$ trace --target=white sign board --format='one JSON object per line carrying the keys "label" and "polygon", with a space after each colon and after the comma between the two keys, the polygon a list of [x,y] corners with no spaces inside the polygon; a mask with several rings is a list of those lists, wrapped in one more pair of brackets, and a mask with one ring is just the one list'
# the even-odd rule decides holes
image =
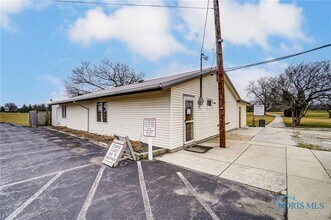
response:
{"label": "white sign board", "polygon": [[156,119],[154,118],[147,118],[143,119],[143,135],[146,137],[155,137],[156,135]]}
{"label": "white sign board", "polygon": [[126,146],[126,142],[125,141],[117,140],[115,139],[112,143],[107,152],[107,153],[104,158],[103,163],[111,167],[117,166],[118,163],[124,151]]}
{"label": "white sign board", "polygon": [[257,116],[262,116],[266,113],[264,112],[265,110],[264,105],[254,105],[254,115]]}

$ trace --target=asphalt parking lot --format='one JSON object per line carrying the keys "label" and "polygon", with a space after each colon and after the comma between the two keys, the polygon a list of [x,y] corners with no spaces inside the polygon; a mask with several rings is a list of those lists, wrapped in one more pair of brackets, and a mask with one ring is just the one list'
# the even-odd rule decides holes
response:
{"label": "asphalt parking lot", "polygon": [[100,147],[86,141],[42,128],[31,128],[14,126],[7,124],[0,124],[1,139],[0,146],[1,151],[0,166],[1,170],[0,191],[0,219],[284,219],[284,210],[275,210],[275,201],[279,195],[271,192],[231,181],[193,171],[159,161],[123,162],[118,168],[111,168],[101,164],[102,159],[106,152],[105,148]]}

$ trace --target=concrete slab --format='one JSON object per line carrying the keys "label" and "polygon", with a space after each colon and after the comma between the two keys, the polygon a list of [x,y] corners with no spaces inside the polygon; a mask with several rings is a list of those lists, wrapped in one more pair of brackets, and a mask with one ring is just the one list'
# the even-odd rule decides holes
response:
{"label": "concrete slab", "polygon": [[268,147],[275,147],[282,148],[286,148],[287,145],[286,144],[272,143],[265,142],[261,141],[262,142],[256,141],[250,141],[248,142],[249,144],[260,145]]}
{"label": "concrete slab", "polygon": [[251,144],[247,142],[241,142],[230,140],[228,140],[227,143],[227,148],[225,149],[234,150],[240,150],[242,151],[247,149]]}
{"label": "concrete slab", "polygon": [[248,152],[247,151],[239,157],[235,162],[235,164],[237,164],[251,167],[256,168],[263,169],[269,171],[284,173],[286,173],[286,159],[284,158],[277,157],[265,155],[264,154]]}
{"label": "concrete slab", "polygon": [[289,129],[283,128],[266,127],[265,129],[260,132],[255,136],[251,139],[251,141],[262,142],[272,143],[276,144],[289,145],[296,145],[296,143],[292,138],[292,133],[293,131]]}
{"label": "concrete slab", "polygon": [[279,193],[280,192],[286,189],[286,174],[277,172],[268,171],[260,169],[243,166],[241,165],[233,164],[222,173],[219,177],[239,182],[249,185]]}
{"label": "concrete slab", "polygon": [[288,146],[287,149],[287,158],[291,159],[307,161],[314,162],[318,162],[312,152],[308,149],[300,148],[301,147]]}
{"label": "concrete slab", "polygon": [[[250,144],[244,141],[228,140],[227,141],[227,148],[225,149],[234,150],[245,150],[248,146],[249,148]],[[217,148],[219,148],[219,138],[215,138],[210,140],[209,140],[205,142],[200,143],[200,145],[212,147]]]}
{"label": "concrete slab", "polygon": [[230,165],[230,163],[223,162],[215,160],[199,157],[194,156],[179,152],[169,154],[161,156],[162,157],[157,158],[158,160],[166,162],[180,166],[190,169],[213,175],[218,175]]}
{"label": "concrete slab", "polygon": [[267,125],[267,127],[278,128],[284,128],[285,126],[283,122],[282,117],[278,116],[280,115],[274,115],[276,116],[272,122]]}
{"label": "concrete slab", "polygon": [[[330,194],[331,190],[331,184],[317,181],[295,176],[289,175],[288,178],[288,196],[295,196],[297,201],[293,201],[289,198],[288,202],[304,202],[304,208],[300,209],[294,209],[292,208],[288,209],[288,219],[298,220],[305,219],[313,219],[319,220],[330,219],[331,213],[331,198]],[[320,207],[320,203],[323,202],[325,208],[321,209],[309,209],[306,204],[307,202],[312,203],[316,202],[317,207]]]}
{"label": "concrete slab", "polygon": [[245,150],[232,150],[221,148],[214,148],[205,153],[198,153],[186,151],[185,150],[181,151],[180,152],[184,154],[202,158],[210,159],[219,161],[224,162],[230,163],[240,156],[240,154]]}
{"label": "concrete slab", "polygon": [[235,130],[228,132],[226,138],[229,140],[247,141],[245,142],[249,141],[251,139],[263,129],[262,127],[250,127],[247,129],[241,129]]}
{"label": "concrete slab", "polygon": [[285,158],[285,149],[283,148],[274,147],[259,145],[251,145],[247,151],[245,152],[250,153],[256,153],[271,156],[283,158]]}
{"label": "concrete slab", "polygon": [[326,170],[328,173],[330,177],[331,175],[331,152],[323,151],[319,151],[313,150],[312,152],[317,158],[322,165]]}
{"label": "concrete slab", "polygon": [[288,159],[287,162],[287,171],[288,175],[293,175],[308,179],[312,179],[313,180],[327,183],[331,183],[331,181],[330,177],[319,162],[316,159],[316,162],[303,161],[303,160]]}

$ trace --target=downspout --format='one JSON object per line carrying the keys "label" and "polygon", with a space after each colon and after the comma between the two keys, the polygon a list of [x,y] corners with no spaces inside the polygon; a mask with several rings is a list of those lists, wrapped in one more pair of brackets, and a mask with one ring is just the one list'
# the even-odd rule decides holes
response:
{"label": "downspout", "polygon": [[[49,122],[49,126],[52,126],[52,105],[48,105],[50,106],[50,113]],[[46,111],[47,113],[47,110]]]}
{"label": "downspout", "polygon": [[[83,108],[87,110],[87,131],[89,131],[89,108],[86,107],[80,104],[78,104],[76,103],[78,105]],[[74,100],[73,103],[75,103],[75,102]]]}
{"label": "downspout", "polygon": [[202,82],[203,78],[202,71],[202,61],[204,57],[204,55],[201,51],[200,56],[200,74],[201,72],[200,77],[200,96],[198,102],[199,108],[200,108],[204,101],[202,95]]}

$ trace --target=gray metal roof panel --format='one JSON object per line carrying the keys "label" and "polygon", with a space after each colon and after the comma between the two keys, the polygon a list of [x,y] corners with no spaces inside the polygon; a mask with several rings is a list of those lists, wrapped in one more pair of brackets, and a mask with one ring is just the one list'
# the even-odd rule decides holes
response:
{"label": "gray metal roof panel", "polygon": [[[98,98],[102,97],[115,96],[136,93],[148,91],[163,90],[167,89],[175,85],[194,79],[198,77],[202,74],[203,76],[207,75],[216,70],[216,68],[205,68],[202,72],[199,70],[191,71],[178,74],[170,75],[162,77],[146,80],[140,83],[136,83],[128,85],[117,87],[113,87],[108,89],[96,91],[94,92],[78,96],[57,101],[53,101],[49,103],[51,105],[67,103],[86,100]],[[234,91],[239,98],[241,100],[239,95],[226,73],[225,75],[227,80],[233,88]]]}
{"label": "gray metal roof panel", "polygon": [[136,83],[118,87],[113,87],[108,89],[96,91],[94,92],[78,96],[57,101],[53,101],[48,104],[52,104],[50,105],[59,104],[80,101],[97,98],[101,97],[122,95],[131,93],[135,93],[153,90],[158,90],[167,89],[176,84],[193,79],[197,77],[201,74],[205,75],[214,70],[209,69],[205,69],[201,72],[199,70],[193,71],[172,75],[146,80],[140,83]]}

